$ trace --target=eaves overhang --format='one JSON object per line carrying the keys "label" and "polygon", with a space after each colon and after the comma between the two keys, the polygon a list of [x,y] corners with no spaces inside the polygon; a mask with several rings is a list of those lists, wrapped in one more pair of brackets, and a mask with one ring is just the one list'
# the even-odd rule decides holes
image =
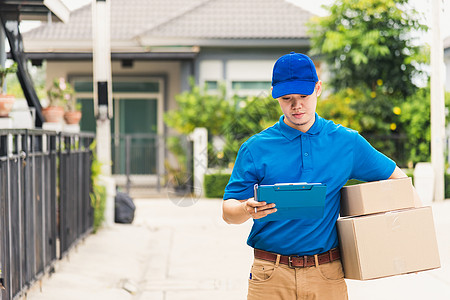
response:
{"label": "eaves overhang", "polygon": [[[197,57],[198,53],[192,52],[187,52],[183,53],[177,52],[120,52],[111,52],[111,59],[114,60],[182,60],[192,60]],[[25,57],[30,60],[49,60],[56,61],[79,60],[92,60],[92,52],[25,52]]]}
{"label": "eaves overhang", "polygon": [[287,47],[285,46],[292,47],[294,46],[299,47],[303,47],[310,46],[310,40],[308,37],[298,38],[203,38],[169,37],[146,37],[138,37],[139,43],[143,46],[164,46],[181,45],[188,46],[211,47]]}

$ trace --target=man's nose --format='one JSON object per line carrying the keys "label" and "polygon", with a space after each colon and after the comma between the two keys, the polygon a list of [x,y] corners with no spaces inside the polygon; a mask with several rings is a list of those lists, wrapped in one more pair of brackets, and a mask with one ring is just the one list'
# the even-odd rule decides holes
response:
{"label": "man's nose", "polygon": [[302,106],[302,100],[298,98],[297,98],[293,100],[292,103],[292,108],[301,108]]}

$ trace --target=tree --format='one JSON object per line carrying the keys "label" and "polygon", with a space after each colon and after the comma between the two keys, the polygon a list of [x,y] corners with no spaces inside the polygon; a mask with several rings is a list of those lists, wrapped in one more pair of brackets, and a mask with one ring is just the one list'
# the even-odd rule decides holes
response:
{"label": "tree", "polygon": [[334,4],[328,7],[329,16],[313,18],[310,24],[311,42],[311,54],[320,55],[327,64],[331,77],[330,85],[336,90],[344,89],[350,87],[365,86],[375,92],[381,80],[384,84],[384,92],[399,97],[405,97],[413,94],[417,88],[413,82],[413,77],[421,72],[419,65],[427,60],[424,50],[415,43],[414,31],[427,31],[426,25],[419,24],[419,14],[408,6],[408,0],[337,0]]}
{"label": "tree", "polygon": [[404,157],[402,150],[396,147],[399,143],[399,139],[404,136],[398,114],[399,107],[394,104],[398,102],[382,92],[384,86],[381,84],[373,91],[366,88],[348,88],[340,90],[330,95],[326,95],[318,102],[317,109],[318,114],[326,119],[333,120],[334,122],[358,131],[377,149],[395,160],[400,166],[405,166],[408,159]]}

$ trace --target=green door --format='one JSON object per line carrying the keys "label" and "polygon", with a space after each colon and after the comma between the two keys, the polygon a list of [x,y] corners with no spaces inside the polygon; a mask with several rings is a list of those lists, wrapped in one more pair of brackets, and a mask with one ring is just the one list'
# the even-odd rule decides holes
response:
{"label": "green door", "polygon": [[114,152],[114,167],[113,169],[115,174],[126,174],[127,152],[127,137],[129,140],[129,154],[130,174],[156,174],[157,134],[157,99],[137,99],[127,98],[117,100],[119,105],[115,105],[119,110],[115,116],[119,120],[112,120],[112,124],[118,125],[118,128],[112,128],[113,132],[120,135],[120,144],[115,143]]}

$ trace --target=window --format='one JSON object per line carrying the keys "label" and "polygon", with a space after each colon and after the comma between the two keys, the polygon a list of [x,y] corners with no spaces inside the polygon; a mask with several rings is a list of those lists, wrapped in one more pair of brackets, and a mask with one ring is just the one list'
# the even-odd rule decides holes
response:
{"label": "window", "polygon": [[231,85],[232,87],[232,93],[240,97],[255,96],[266,96],[270,94],[271,82],[272,81],[232,81]]}
{"label": "window", "polygon": [[270,89],[271,85],[271,81],[233,81],[232,84],[232,89],[236,91],[237,90],[257,90],[259,91],[266,90]]}
{"label": "window", "polygon": [[206,90],[218,90],[218,81],[205,81],[205,84]]}

